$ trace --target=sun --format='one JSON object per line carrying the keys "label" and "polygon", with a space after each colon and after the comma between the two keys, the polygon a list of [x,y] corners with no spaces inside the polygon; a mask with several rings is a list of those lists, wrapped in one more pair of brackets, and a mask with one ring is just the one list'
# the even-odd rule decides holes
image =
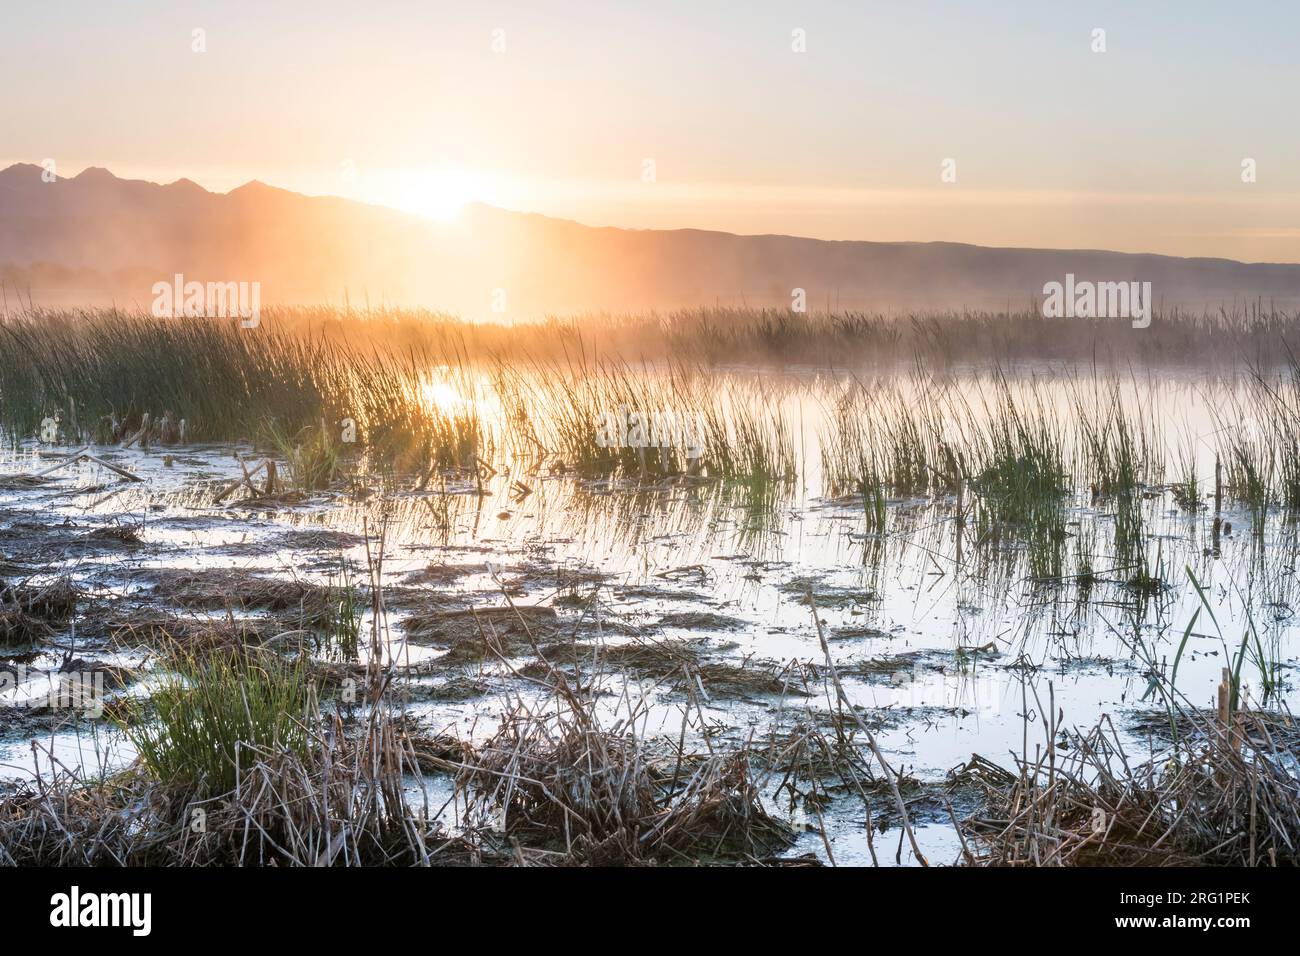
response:
{"label": "sun", "polygon": [[399,188],[397,205],[407,211],[439,221],[446,222],[453,220],[465,204],[474,201],[481,201],[485,198],[486,186],[479,176],[462,169],[442,168],[410,172],[403,176]]}

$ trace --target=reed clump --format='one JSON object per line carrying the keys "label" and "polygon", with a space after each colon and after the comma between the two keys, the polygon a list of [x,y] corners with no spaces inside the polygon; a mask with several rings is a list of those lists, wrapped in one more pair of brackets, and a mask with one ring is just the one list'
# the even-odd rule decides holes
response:
{"label": "reed clump", "polygon": [[657,753],[627,725],[600,726],[588,710],[555,715],[520,710],[508,714],[501,731],[466,760],[456,782],[474,811],[500,833],[538,851],[562,855],[567,861],[589,864],[687,862],[741,856],[764,856],[793,842],[787,826],[763,809],[743,751],[680,759],[667,752]]}
{"label": "reed clump", "polygon": [[379,347],[371,334],[351,343],[311,333],[312,323],[272,322],[254,329],[242,328],[238,322],[212,319],[178,320],[110,310],[73,313],[34,311],[8,316],[0,323],[0,426],[12,439],[38,435],[54,421],[61,441],[215,441],[261,438],[286,453],[297,479],[314,489],[333,476],[346,445],[354,442],[381,463],[405,471],[425,471],[433,467],[473,468],[482,435],[473,410],[444,410],[428,400],[426,371],[441,364],[436,355]]}
{"label": "reed clump", "polygon": [[68,578],[59,578],[42,585],[14,584],[0,588],[0,645],[19,645],[28,644],[53,636],[56,628],[66,624],[76,610],[77,596],[76,588]]}
{"label": "reed clump", "polygon": [[428,820],[427,808],[412,806],[402,790],[410,774],[418,774],[418,758],[388,716],[379,712],[357,733],[349,733],[335,717],[316,722],[301,753],[253,744],[243,746],[235,783],[227,792],[198,791],[184,781],[158,779],[146,763],[118,773],[96,777],[69,770],[50,759],[50,767],[0,800],[0,864],[27,866],[218,866],[231,865],[352,866],[456,864],[476,861],[478,855],[462,841],[450,839]]}
{"label": "reed clump", "polygon": [[519,459],[591,479],[630,477],[642,481],[681,477],[716,478],[770,488],[794,480],[797,469],[793,433],[776,390],[744,388],[686,362],[673,362],[665,368],[631,366],[625,361],[581,353],[562,362],[498,363],[492,375],[496,393],[505,411],[506,445]]}
{"label": "reed clump", "polygon": [[551,693],[536,704],[518,703],[507,712],[497,732],[457,766],[456,786],[469,814],[489,839],[492,832],[527,849],[538,861],[623,865],[764,857],[794,841],[790,828],[765,810],[749,768],[749,754],[743,749],[719,748],[706,755],[688,754],[677,744],[648,740],[643,729],[647,701],[628,699],[626,713],[602,719],[592,687],[599,675],[582,690],[573,688],[564,672],[550,670]]}
{"label": "reed clump", "polygon": [[301,658],[295,663],[270,653],[198,656],[176,647],[168,656],[171,672],[149,698],[153,719],[125,721],[123,728],[148,772],[160,781],[182,781],[204,797],[228,792],[236,786],[243,749],[250,748],[304,758],[308,745],[309,694],[307,669]]}
{"label": "reed clump", "polygon": [[293,490],[306,493],[327,489],[333,484],[341,469],[343,444],[323,422],[316,426],[307,426],[291,436],[274,421],[268,421],[264,427],[264,434],[285,462],[288,482]]}
{"label": "reed clump", "polygon": [[977,865],[1020,866],[1293,866],[1300,862],[1300,777],[1295,769],[1294,740],[1279,736],[1276,723],[1244,710],[1209,717],[1189,708],[1179,708],[1177,720],[1188,732],[1179,737],[1172,750],[1132,765],[1116,730],[1106,718],[1086,734],[1069,734],[1069,749],[1064,756],[1054,741],[1035,757],[1022,756],[1015,771],[981,772],[990,801],[986,812],[962,825],[967,838],[965,863]]}
{"label": "reed clump", "polygon": [[162,682],[148,700],[114,718],[139,755],[124,771],[94,773],[93,768],[70,770],[49,754],[31,782],[23,782],[0,800],[0,863],[11,865],[184,866],[243,865],[337,866],[454,864],[478,860],[477,852],[462,841],[449,839],[430,818],[429,809],[407,793],[412,775],[418,780],[420,759],[384,696],[386,682],[378,671],[365,673],[371,701],[358,721],[322,709],[316,699],[309,658],[250,647],[233,654],[195,653],[191,647],[173,642],[164,649]]}

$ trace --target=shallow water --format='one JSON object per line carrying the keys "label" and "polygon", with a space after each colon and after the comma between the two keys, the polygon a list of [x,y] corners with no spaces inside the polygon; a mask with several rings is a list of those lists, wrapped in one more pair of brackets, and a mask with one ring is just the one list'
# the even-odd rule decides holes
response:
{"label": "shallow water", "polygon": [[[883,529],[868,529],[860,501],[832,499],[824,486],[820,448],[849,379],[818,374],[771,379],[733,370],[720,376],[736,400],[768,401],[788,424],[797,477],[756,490],[721,481],[584,481],[513,457],[509,423],[483,380],[464,386],[431,373],[430,403],[476,410],[493,436],[495,474],[481,485],[467,474],[444,476],[432,492],[375,480],[290,507],[217,503],[215,489],[242,474],[234,453],[259,458],[249,445],[95,452],[143,478],[132,484],[91,463],[64,469],[47,485],[0,492],[0,551],[12,568],[7,580],[71,578],[83,594],[74,623],[43,647],[8,649],[34,670],[54,666],[62,653],[147,669],[148,649],[109,639],[87,611],[148,592],[151,571],[226,568],[315,583],[366,582],[383,539],[380,584],[470,606],[537,605],[557,608],[559,630],[594,612],[609,644],[641,638],[699,640],[705,661],[767,666],[798,690],[804,667],[824,663],[809,594],[850,700],[877,721],[881,746],[891,764],[934,784],[976,752],[1003,764],[1043,743],[1042,719],[1053,706],[1080,729],[1109,714],[1138,754],[1152,743],[1137,716],[1162,713],[1147,695],[1151,660],[1168,669],[1201,602],[1194,575],[1217,624],[1202,609],[1178,665],[1177,686],[1194,705],[1212,707],[1221,677],[1253,621],[1265,659],[1242,667],[1244,691],[1257,706],[1294,707],[1296,529],[1279,510],[1259,522],[1226,502],[1223,517],[1233,526],[1214,543],[1209,506],[1188,512],[1164,482],[1149,483],[1141,500],[1146,554],[1163,586],[1139,590],[1113,562],[1114,503],[1081,490],[1063,503],[1064,537],[1046,546],[1062,573],[1047,579],[1032,572],[1035,546],[1013,531],[982,542],[973,527],[959,525],[953,496],[892,496]],[[1171,459],[1180,446],[1191,450],[1202,482],[1212,479],[1221,411],[1242,385],[1143,375],[1124,381],[1124,393],[1153,424]],[[48,757],[30,743],[41,740],[64,765],[113,768],[134,757],[121,735],[102,722],[50,727],[21,719],[20,688],[0,717],[0,781],[19,779]],[[482,691],[455,701],[412,694],[408,708],[431,730],[481,741],[491,734],[510,694],[525,699],[540,692],[498,664],[480,662],[447,669],[433,685],[461,675]],[[819,679],[807,695],[701,687],[700,714],[724,740],[763,739],[829,707]],[[839,797],[819,820],[837,862],[869,863],[862,802]],[[628,676],[622,686],[650,700],[646,731],[674,741],[693,702],[681,688]],[[402,661],[436,661],[445,650],[405,639],[401,621],[428,609],[394,600],[382,624],[390,657]],[[1067,435],[1071,428],[1070,381],[1040,371],[1014,379],[1012,388],[1045,396]],[[917,826],[922,849],[938,863],[957,857],[956,833],[945,820],[925,818]],[[0,473],[37,472],[63,449],[27,443],[0,456]],[[112,525],[136,527],[142,543],[126,547],[68,545],[79,534]],[[985,378],[957,383],[969,406],[977,408],[990,383]],[[874,836],[881,863],[893,862],[897,827]],[[789,852],[827,854],[822,836],[808,831]],[[907,402],[919,401],[915,380],[889,382]],[[1074,575],[1083,549],[1094,572],[1086,586]],[[809,815],[769,797],[775,809],[803,824]],[[433,806],[446,803],[447,781],[430,781]],[[48,540],[24,530],[24,521],[50,529]],[[148,682],[130,685],[114,694],[147,694]],[[354,537],[329,539],[303,534],[322,530]]]}

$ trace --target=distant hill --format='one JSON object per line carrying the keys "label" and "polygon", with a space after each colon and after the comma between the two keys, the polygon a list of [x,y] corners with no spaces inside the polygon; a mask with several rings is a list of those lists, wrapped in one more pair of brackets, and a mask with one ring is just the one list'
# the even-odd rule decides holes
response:
{"label": "distant hill", "polygon": [[697,305],[790,306],[792,289],[806,289],[808,307],[893,311],[909,309],[1023,307],[1039,297],[1045,282],[1062,280],[1067,272],[1096,281],[1151,281],[1155,302],[1197,310],[1260,300],[1285,308],[1300,308],[1300,266],[1080,250],[992,248],[952,243],[894,243],[818,240],[775,235],[745,236],[698,230],[635,230],[591,227],[568,221],[472,204],[453,225],[437,223],[390,209],[332,197],[311,197],[253,182],[225,194],[212,193],[185,179],[166,185],[120,179],[94,167],[72,178],[45,183],[39,166],[19,164],[0,171],[0,273],[11,308],[29,292],[37,305],[117,305],[149,307],[152,285],[182,272],[187,280],[261,282],[263,303],[413,305],[491,318],[495,290],[503,290],[506,315],[531,318],[546,312],[661,310]]}

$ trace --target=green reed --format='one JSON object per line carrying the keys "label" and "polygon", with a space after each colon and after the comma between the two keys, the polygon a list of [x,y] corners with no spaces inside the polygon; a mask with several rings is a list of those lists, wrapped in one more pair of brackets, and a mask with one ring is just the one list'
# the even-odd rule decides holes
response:
{"label": "green reed", "polygon": [[291,663],[272,655],[257,656],[218,654],[198,656],[180,652],[172,656],[172,672],[151,696],[152,714],[142,712],[123,724],[123,729],[139,753],[142,763],[156,779],[169,782],[183,781],[210,795],[224,794],[235,788],[238,766],[249,766],[254,760],[249,747],[276,752],[287,750],[305,758],[309,741],[306,718],[310,702],[307,666],[303,658]]}
{"label": "green reed", "polygon": [[58,421],[58,441],[71,443],[134,431],[148,416],[185,420],[188,439],[209,442],[269,437],[271,445],[302,446],[304,429],[315,429],[324,459],[333,456],[331,448],[355,436],[358,446],[398,468],[472,467],[482,439],[473,410],[449,412],[431,406],[424,393],[426,371],[433,363],[431,357],[377,350],[362,352],[338,343],[260,327],[246,330],[236,320],[159,318],[115,312],[79,314],[35,312],[0,322],[0,425],[12,440],[39,434],[46,419]]}

